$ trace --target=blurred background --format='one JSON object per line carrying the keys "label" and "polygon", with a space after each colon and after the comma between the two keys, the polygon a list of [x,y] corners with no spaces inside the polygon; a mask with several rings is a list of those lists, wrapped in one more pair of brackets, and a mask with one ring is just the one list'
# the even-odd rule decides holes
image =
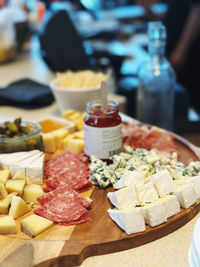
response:
{"label": "blurred background", "polygon": [[[166,26],[167,34],[166,51],[165,55],[172,65],[176,73],[175,98],[175,128],[177,132],[181,128],[187,129],[188,122],[199,122],[200,118],[200,28],[200,1],[174,0],[75,0],[68,1],[46,0],[39,1],[35,0],[0,0],[0,87],[4,88],[10,83],[20,78],[28,78],[36,80],[44,84],[48,84],[58,71],[75,70],[73,71],[88,69],[110,72],[112,77],[111,90],[123,107],[122,111],[132,117],[136,117],[136,92],[138,84],[137,70],[142,61],[148,58],[148,51],[147,22],[161,20]],[[194,130],[200,126],[193,123]]]}

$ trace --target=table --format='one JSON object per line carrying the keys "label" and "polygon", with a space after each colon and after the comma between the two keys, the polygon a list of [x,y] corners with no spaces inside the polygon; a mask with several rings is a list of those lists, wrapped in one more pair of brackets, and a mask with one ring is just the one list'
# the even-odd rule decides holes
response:
{"label": "table", "polygon": [[[188,223],[176,231],[162,238],[142,246],[132,249],[107,255],[97,256],[91,257],[87,259],[82,263],[81,267],[126,267],[155,267],[159,266],[166,267],[184,267],[188,266],[188,252],[192,236],[193,228],[195,223],[200,216],[200,213]],[[32,53],[25,52],[16,61],[5,64],[0,67],[0,87],[6,85],[14,80],[26,77],[32,78],[41,82],[47,83],[55,75],[52,74],[41,60],[34,47]],[[13,118],[17,116],[21,116],[25,119],[35,120],[40,117],[40,119],[48,115],[58,115],[59,113],[56,103],[53,103],[51,106],[32,111],[27,111],[13,107],[3,106],[0,107],[0,117],[4,117]],[[186,134],[185,136],[195,144],[200,146],[200,134]]]}

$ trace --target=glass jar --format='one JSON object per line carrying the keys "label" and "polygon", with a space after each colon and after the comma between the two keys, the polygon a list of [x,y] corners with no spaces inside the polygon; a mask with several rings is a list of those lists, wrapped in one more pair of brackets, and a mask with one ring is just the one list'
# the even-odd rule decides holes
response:
{"label": "glass jar", "polygon": [[119,114],[118,104],[112,101],[108,102],[106,107],[103,106],[101,101],[96,101],[88,102],[86,108],[86,112],[87,112],[86,116],[84,120],[84,140],[85,144],[84,149],[85,153],[89,156],[93,155],[101,159],[108,159],[112,156],[121,152],[122,142],[122,122],[121,118]]}

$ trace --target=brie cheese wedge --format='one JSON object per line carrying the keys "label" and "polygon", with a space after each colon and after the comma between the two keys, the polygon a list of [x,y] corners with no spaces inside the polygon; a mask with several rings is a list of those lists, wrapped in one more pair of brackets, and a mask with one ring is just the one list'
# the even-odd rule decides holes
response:
{"label": "brie cheese wedge", "polygon": [[180,205],[178,199],[175,195],[168,195],[162,198],[160,198],[156,201],[160,202],[159,201],[164,203],[167,215],[167,218],[174,216],[174,215],[179,213],[181,211],[180,209]]}
{"label": "brie cheese wedge", "polygon": [[127,186],[135,185],[136,189],[142,187],[144,185],[144,181],[145,177],[144,178],[144,173],[139,171],[133,171],[125,170],[125,171],[121,179],[116,182],[113,186],[114,189],[120,189]]}
{"label": "brie cheese wedge", "polygon": [[149,182],[145,184],[144,183],[143,187],[139,188],[137,192],[138,194],[138,198],[140,205],[144,205],[146,203],[150,203],[158,199],[159,197],[157,192],[154,186],[153,182]]}
{"label": "brie cheese wedge", "polygon": [[162,171],[152,175],[149,180],[153,182],[156,189],[159,195],[159,197],[162,197],[171,193],[175,190],[175,185],[173,180],[168,171],[169,170],[164,170]]}
{"label": "brie cheese wedge", "polygon": [[107,195],[110,201],[116,208],[121,209],[129,209],[134,207],[137,205],[138,205],[137,193],[136,192],[135,187],[133,184],[132,186],[126,187],[117,191],[113,192],[109,192]]}
{"label": "brie cheese wedge", "polygon": [[186,185],[181,185],[177,186],[176,190],[173,193],[173,195],[177,196],[179,202],[181,207],[185,209],[186,209],[193,205],[196,201],[196,196],[193,190],[193,188],[191,184],[184,184]]}
{"label": "brie cheese wedge", "polygon": [[163,223],[167,221],[167,214],[164,202],[162,201],[155,201],[155,202],[148,204],[147,204],[143,207],[142,208],[143,215],[145,220],[145,223],[151,226],[152,227],[154,227]]}
{"label": "brie cheese wedge", "polygon": [[26,175],[32,183],[39,184],[43,184],[43,174],[44,158],[44,153],[42,153],[42,155],[28,166],[26,168]]}
{"label": "brie cheese wedge", "polygon": [[141,208],[137,207],[129,210],[125,210],[111,209],[107,210],[109,214],[109,215],[114,222],[129,235],[132,234],[145,231],[146,227],[145,228],[145,223],[144,218],[141,211]]}

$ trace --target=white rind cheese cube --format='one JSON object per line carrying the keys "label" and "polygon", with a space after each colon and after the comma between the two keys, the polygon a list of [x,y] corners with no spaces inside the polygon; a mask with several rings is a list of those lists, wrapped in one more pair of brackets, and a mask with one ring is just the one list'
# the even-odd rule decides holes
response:
{"label": "white rind cheese cube", "polygon": [[157,200],[158,201],[163,201],[166,209],[167,217],[168,218],[174,216],[174,215],[179,213],[181,211],[180,209],[180,205],[178,199],[175,195],[168,195],[164,197]]}
{"label": "white rind cheese cube", "polygon": [[129,210],[125,210],[111,209],[107,210],[109,214],[109,215],[114,222],[129,235],[132,234],[145,231],[146,227],[145,228],[145,223],[144,218],[141,211],[141,208],[137,207]]}
{"label": "white rind cheese cube", "polygon": [[142,187],[144,185],[144,181],[145,177],[144,178],[144,173],[139,171],[133,171],[125,170],[125,171],[121,179],[114,184],[113,187],[115,189],[121,189],[121,188],[133,185],[135,185],[136,189]]}
{"label": "white rind cheese cube", "polygon": [[167,214],[164,202],[162,201],[156,201],[150,204],[147,204],[143,207],[142,208],[143,216],[144,214],[145,223],[151,226],[152,227],[154,227],[163,223],[167,221]]}
{"label": "white rind cheese cube", "polygon": [[153,182],[156,189],[159,195],[159,197],[162,197],[171,193],[175,190],[175,185],[173,180],[168,171],[169,170],[164,170],[162,171],[157,173],[151,176],[150,179]]}
{"label": "white rind cheese cube", "polygon": [[194,191],[196,195],[196,198],[199,199],[200,197],[200,176],[194,176],[189,178],[183,179],[179,179],[175,181],[176,186],[177,185],[180,185],[191,184]]}
{"label": "white rind cheese cube", "polygon": [[137,193],[136,192],[135,187],[133,184],[132,186],[126,187],[117,191],[113,192],[109,192],[107,195],[110,201],[116,208],[121,209],[129,209],[134,207],[137,205],[138,205]]}
{"label": "white rind cheese cube", "polygon": [[177,196],[179,202],[181,207],[185,209],[186,209],[193,205],[196,201],[196,196],[193,189],[191,184],[184,184],[186,185],[181,185],[176,187],[176,189],[173,193],[173,195]]}
{"label": "white rind cheese cube", "polygon": [[144,205],[146,203],[150,203],[158,199],[158,194],[154,186],[153,182],[149,182],[145,184],[144,183],[143,187],[142,187],[137,191],[138,195],[138,197],[140,205]]}

